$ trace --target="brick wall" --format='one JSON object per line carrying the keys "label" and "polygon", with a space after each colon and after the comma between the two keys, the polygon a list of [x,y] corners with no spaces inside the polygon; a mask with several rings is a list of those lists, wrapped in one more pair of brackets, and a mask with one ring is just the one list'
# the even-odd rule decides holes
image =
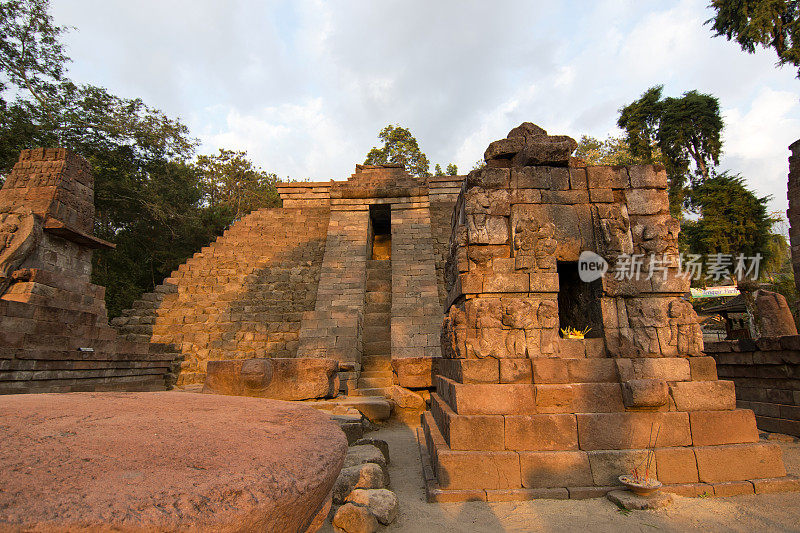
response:
{"label": "brick wall", "polygon": [[238,221],[213,243],[196,254],[151,293],[145,295],[112,323],[131,340],[157,342],[175,346],[184,356],[178,384],[203,383],[207,361],[261,357],[295,357],[298,351],[300,324],[303,313],[314,309],[329,213],[325,208],[283,209],[261,209]]}
{"label": "brick wall", "polygon": [[717,361],[717,371],[720,379],[732,380],[735,384],[737,407],[754,410],[758,427],[762,430],[800,436],[800,336],[786,336],[777,338],[763,338],[756,341],[748,340],[725,341],[706,343],[705,350]]}

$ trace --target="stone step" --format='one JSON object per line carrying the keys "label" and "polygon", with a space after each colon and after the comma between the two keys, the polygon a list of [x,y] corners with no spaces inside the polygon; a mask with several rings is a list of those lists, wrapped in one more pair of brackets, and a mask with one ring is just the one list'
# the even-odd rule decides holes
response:
{"label": "stone step", "polygon": [[364,310],[365,316],[366,314],[381,313],[391,313],[391,303],[387,302],[388,303],[366,303]]}
{"label": "stone step", "polygon": [[365,341],[363,347],[363,356],[383,356],[391,354],[391,341]]}
{"label": "stone step", "polygon": [[384,279],[368,279],[366,283],[366,292],[391,292],[391,281]]}
{"label": "stone step", "polygon": [[366,370],[361,372],[360,378],[392,378],[392,372],[383,370]]}
{"label": "stone step", "polygon": [[364,326],[363,331],[363,338],[368,340],[368,342],[374,342],[391,341],[391,331],[387,324],[381,326]]}
{"label": "stone step", "polygon": [[389,387],[393,384],[391,377],[377,377],[367,378],[361,377],[358,381],[358,389],[369,388],[376,388]]}
{"label": "stone step", "polygon": [[366,265],[368,269],[386,269],[391,267],[391,259],[368,259]]}
{"label": "stone step", "polygon": [[365,313],[364,318],[364,326],[384,326],[388,328],[390,327],[390,323],[391,317],[390,313]]}
{"label": "stone step", "polygon": [[337,404],[356,409],[373,422],[384,421],[390,417],[391,413],[392,405],[387,399],[380,396],[349,396],[343,399],[338,398],[335,400]]}
{"label": "stone step", "polygon": [[378,388],[366,388],[354,389],[348,392],[348,396],[378,396],[389,397],[389,392],[390,388],[386,387],[382,387]]}
{"label": "stone step", "polygon": [[391,303],[391,292],[365,292],[365,300],[366,304],[377,303],[375,304]]}
{"label": "stone step", "polygon": [[366,371],[380,371],[391,372],[392,369],[391,364],[391,356],[387,355],[370,356],[362,356],[362,368]]}
{"label": "stone step", "polygon": [[391,281],[391,269],[380,270],[376,269],[367,269],[367,281]]}

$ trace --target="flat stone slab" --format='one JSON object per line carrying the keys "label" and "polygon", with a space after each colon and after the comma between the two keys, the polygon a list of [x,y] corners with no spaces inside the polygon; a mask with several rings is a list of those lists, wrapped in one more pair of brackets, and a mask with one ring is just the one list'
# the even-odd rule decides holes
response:
{"label": "flat stone slab", "polygon": [[627,490],[615,490],[607,493],[607,498],[612,502],[619,506],[629,510],[650,510],[663,508],[672,504],[674,500],[673,496],[668,493],[659,491],[647,496],[641,496]]}
{"label": "flat stone slab", "polygon": [[347,443],[343,432],[324,413],[294,404],[266,399],[173,392],[145,393],[79,393],[0,396],[0,530],[46,530],[249,531],[303,531],[326,514],[330,494],[346,455]]}
{"label": "flat stone slab", "polygon": [[256,359],[208,361],[206,379],[202,392],[232,395],[249,396],[285,400],[302,400],[335,397],[339,392],[338,361],[324,358],[256,358]]}

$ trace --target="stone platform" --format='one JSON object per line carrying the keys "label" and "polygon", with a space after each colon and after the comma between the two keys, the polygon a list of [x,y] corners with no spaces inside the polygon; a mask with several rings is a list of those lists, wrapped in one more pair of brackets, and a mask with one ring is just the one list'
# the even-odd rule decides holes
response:
{"label": "stone platform", "polygon": [[0,441],[0,530],[144,531],[315,531],[328,513],[331,490],[344,461],[347,445],[343,432],[321,412],[274,400],[168,392],[149,393],[90,393],[15,395],[0,398]]}

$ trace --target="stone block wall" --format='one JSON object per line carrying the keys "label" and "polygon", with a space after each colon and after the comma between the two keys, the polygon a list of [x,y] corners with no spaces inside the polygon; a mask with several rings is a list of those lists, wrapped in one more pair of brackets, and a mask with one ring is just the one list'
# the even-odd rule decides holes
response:
{"label": "stone block wall", "polygon": [[789,169],[787,193],[788,201],[788,207],[787,214],[790,224],[789,232],[793,271],[797,290],[800,292],[800,139],[789,146],[791,153],[789,160]]}
{"label": "stone block wall", "polygon": [[114,390],[164,390],[172,386],[177,370],[177,354],[165,345],[128,341],[119,337],[114,329],[108,325],[103,288],[90,283],[92,248],[110,245],[91,236],[94,212],[93,181],[88,162],[64,149],[36,149],[23,152],[0,193],[0,393],[58,392]]}
{"label": "stone block wall", "polygon": [[762,338],[756,341],[749,340],[737,340],[706,343],[706,352],[716,360],[719,378],[731,380],[735,385],[737,407],[754,411],[758,428],[765,431],[800,436],[800,336],[786,336],[784,337]]}
{"label": "stone block wall", "polygon": [[[657,431],[652,477],[657,477],[669,490],[683,495],[751,493],[775,477],[787,482],[778,446],[760,443],[752,411],[736,408],[733,382],[718,379],[713,358],[704,356],[698,320],[690,304],[681,298],[689,283],[677,273],[677,223],[669,216],[666,172],[657,166],[611,167],[568,166],[575,141],[564,136],[552,136],[527,122],[487,148],[487,167],[471,173],[457,202],[446,274],[448,293],[442,336],[442,357],[429,412],[423,414],[421,438],[429,500],[504,500],[597,497],[619,485],[618,476],[641,466]],[[569,274],[584,251],[596,253],[609,263],[611,273],[591,284]],[[613,273],[629,254],[642,254],[644,276],[616,279]],[[563,337],[558,330],[579,320],[591,326],[594,334],[582,340]],[[650,265],[662,267],[657,276],[647,276]]]}
{"label": "stone block wall", "polygon": [[318,289],[314,308],[304,313],[300,330],[298,357],[326,357],[355,365],[357,370],[361,362],[362,346],[363,310],[366,282],[367,241],[369,225],[369,212],[365,205],[355,208],[331,205],[330,221],[327,227]]}
{"label": "stone block wall", "polygon": [[392,209],[392,290],[391,351],[393,359],[412,357],[441,357],[440,338],[440,326],[441,308],[439,303],[430,212],[426,201],[419,204],[393,204]]}
{"label": "stone block wall", "polygon": [[298,351],[301,319],[304,313],[314,309],[329,216],[328,208],[275,208],[256,211],[234,223],[223,235],[176,270],[154,292],[145,295],[113,323],[128,339],[173,345],[184,357],[178,383],[184,385],[204,382],[207,361],[264,357],[295,357]]}

